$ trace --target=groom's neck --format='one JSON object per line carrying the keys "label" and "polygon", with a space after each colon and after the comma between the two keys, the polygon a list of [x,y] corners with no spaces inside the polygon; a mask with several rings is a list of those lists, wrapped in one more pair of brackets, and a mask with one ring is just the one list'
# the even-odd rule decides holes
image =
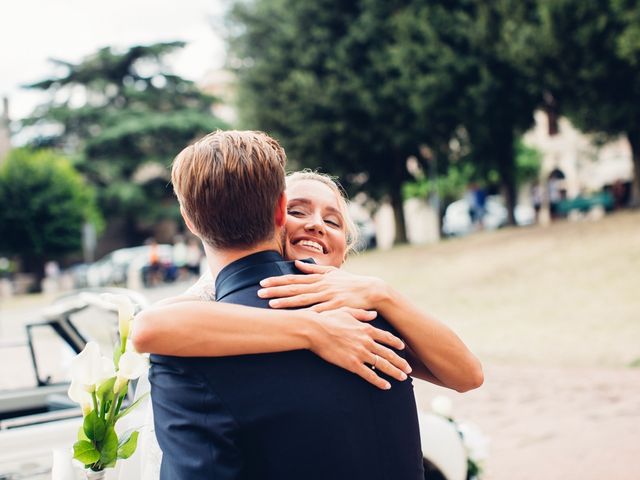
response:
{"label": "groom's neck", "polygon": [[278,239],[274,238],[273,240],[263,242],[249,248],[239,249],[216,249],[206,244],[204,246],[206,256],[208,265],[214,279],[216,278],[218,273],[226,266],[237,260],[252,254],[262,251],[273,250],[283,254],[283,249],[282,242]]}

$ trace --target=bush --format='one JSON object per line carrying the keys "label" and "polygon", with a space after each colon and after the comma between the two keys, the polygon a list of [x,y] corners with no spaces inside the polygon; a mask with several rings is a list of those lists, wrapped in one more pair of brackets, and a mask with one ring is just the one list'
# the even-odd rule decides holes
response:
{"label": "bush", "polygon": [[0,168],[0,252],[6,255],[16,255],[20,257],[27,268],[39,274],[44,261],[80,250],[82,245],[81,237],[83,224],[90,222],[100,229],[102,225],[102,219],[96,207],[94,191],[89,187],[67,159],[52,151],[21,148],[10,152]]}

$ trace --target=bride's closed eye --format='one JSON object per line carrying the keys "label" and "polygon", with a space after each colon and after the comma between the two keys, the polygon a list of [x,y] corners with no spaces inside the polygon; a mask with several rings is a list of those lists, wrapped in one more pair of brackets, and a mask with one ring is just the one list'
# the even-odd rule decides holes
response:
{"label": "bride's closed eye", "polygon": [[341,222],[337,219],[332,218],[328,218],[323,220],[326,221],[324,222],[336,228],[341,228],[342,226]]}

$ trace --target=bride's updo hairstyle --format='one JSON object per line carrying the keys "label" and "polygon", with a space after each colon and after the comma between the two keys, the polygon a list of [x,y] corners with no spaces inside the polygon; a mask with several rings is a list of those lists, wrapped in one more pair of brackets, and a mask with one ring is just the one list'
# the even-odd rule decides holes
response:
{"label": "bride's updo hairstyle", "polygon": [[316,181],[325,185],[331,189],[335,195],[338,203],[339,208],[344,220],[344,227],[346,238],[346,251],[345,256],[355,251],[355,246],[357,243],[359,235],[359,231],[348,210],[348,205],[349,201],[346,193],[335,177],[309,169],[293,172],[286,175],[286,188],[300,181]]}

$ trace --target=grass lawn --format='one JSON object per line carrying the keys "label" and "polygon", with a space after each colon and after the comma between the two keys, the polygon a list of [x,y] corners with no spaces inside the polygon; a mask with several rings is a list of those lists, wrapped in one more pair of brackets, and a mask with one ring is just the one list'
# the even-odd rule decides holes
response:
{"label": "grass lawn", "polygon": [[622,212],[595,222],[560,222],[547,227],[518,228],[479,233],[466,238],[450,239],[434,245],[400,247],[386,252],[367,252],[349,260],[347,267],[351,272],[381,276],[429,312],[452,327],[484,362],[498,363],[586,367],[605,366],[612,367],[636,365],[640,362],[640,212]]}

